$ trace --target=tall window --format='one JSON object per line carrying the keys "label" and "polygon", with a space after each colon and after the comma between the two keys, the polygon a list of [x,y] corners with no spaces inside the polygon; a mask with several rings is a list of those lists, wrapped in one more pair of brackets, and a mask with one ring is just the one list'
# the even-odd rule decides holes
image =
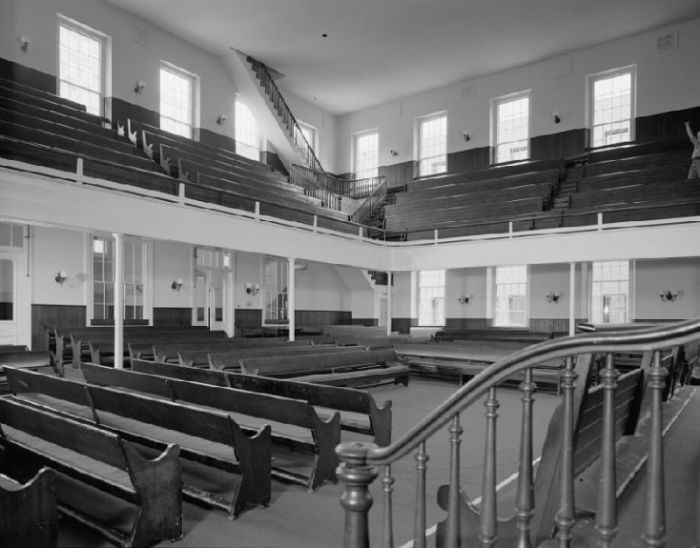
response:
{"label": "tall window", "polygon": [[608,261],[606,262],[594,262],[592,266],[592,285],[591,322],[596,323],[625,323],[629,321],[629,285],[630,269],[628,261]]}
{"label": "tall window", "polygon": [[59,43],[59,87],[58,92],[60,96],[84,105],[90,114],[101,115],[102,111],[104,80],[104,64],[105,36],[84,26],[60,17],[58,25]]}
{"label": "tall window", "polygon": [[256,120],[247,105],[236,99],[235,108],[235,129],[236,153],[247,158],[258,161],[260,160],[260,137]]}
{"label": "tall window", "polygon": [[590,89],[592,121],[591,126],[591,147],[599,147],[633,140],[632,128],[634,88],[634,69],[629,68],[613,72],[608,72],[603,75],[596,75],[590,78]]}
{"label": "tall window", "polygon": [[354,173],[356,178],[359,179],[378,176],[378,139],[379,135],[377,131],[372,131],[355,135],[354,142]]}
{"label": "tall window", "polygon": [[265,257],[263,261],[264,301],[264,322],[267,324],[288,324],[288,291],[289,269],[289,261],[284,259],[270,258]]}
{"label": "tall window", "polygon": [[436,270],[434,271],[421,271],[419,274],[419,326],[436,326],[445,324],[444,298],[445,292],[445,270]]}
{"label": "tall window", "polygon": [[447,170],[447,117],[444,113],[437,115],[420,119],[418,129],[418,146],[419,176],[423,176],[446,172]]}
{"label": "tall window", "polygon": [[[114,320],[114,248],[112,239],[98,236],[94,236],[92,242],[93,294],[93,320]],[[138,240],[125,240],[123,246],[123,316],[125,320],[139,320],[144,318],[145,243]]]}
{"label": "tall window", "polygon": [[175,134],[190,138],[192,137],[194,97],[194,76],[169,64],[161,64],[160,73],[160,128]]}
{"label": "tall window", "polygon": [[495,163],[501,163],[529,159],[529,94],[528,92],[494,100],[494,111]]}
{"label": "tall window", "polygon": [[495,273],[496,292],[495,325],[504,327],[527,326],[527,266],[519,266],[497,267]]}
{"label": "tall window", "polygon": [[317,147],[318,149],[317,136],[317,128],[309,124],[302,122],[298,122],[302,133],[308,143],[318,156]]}

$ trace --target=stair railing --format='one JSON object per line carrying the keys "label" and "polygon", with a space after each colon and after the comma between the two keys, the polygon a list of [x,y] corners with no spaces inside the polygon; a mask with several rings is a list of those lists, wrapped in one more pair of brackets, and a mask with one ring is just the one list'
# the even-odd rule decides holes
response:
{"label": "stair railing", "polygon": [[384,201],[387,195],[387,185],[386,180],[383,180],[380,185],[376,187],[372,194],[368,195],[358,207],[350,216],[350,220],[359,224],[366,224],[369,219],[379,210],[383,207]]}
{"label": "stair railing", "polygon": [[[514,374],[523,373],[520,452],[515,517],[509,521],[511,545],[521,548],[536,546],[552,537],[551,546],[571,547],[576,524],[574,492],[574,400],[582,395],[576,382],[580,364],[588,376],[592,355],[605,354],[605,367],[600,371],[602,397],[601,468],[594,534],[600,547],[610,547],[617,531],[615,461],[615,393],[617,373],[611,356],[617,352],[644,352],[653,355],[648,373],[649,430],[644,523],[641,538],[641,546],[664,546],[665,538],[662,396],[667,372],[661,365],[660,350],[700,340],[700,319],[651,328],[591,333],[554,339],[517,351],[480,372],[399,439],[385,448],[363,441],[341,443],[335,450],[339,457],[338,477],[346,486],[340,502],[345,511],[344,548],[366,548],[370,546],[369,512],[374,502],[368,486],[380,475],[384,512],[372,522],[382,524],[381,534],[372,534],[384,548],[390,548],[394,541],[392,502],[395,481],[391,466],[407,466],[396,462],[414,452],[416,474],[413,548],[426,548],[428,535],[426,528],[426,472],[430,464],[425,444],[447,425],[450,446],[449,485],[438,490],[438,502],[447,513],[446,520],[437,524],[436,546],[450,548],[491,547],[499,540],[496,501],[496,430],[498,411],[497,386]],[[555,506],[547,517],[538,516],[533,483],[533,370],[538,364],[559,359],[564,360],[560,373],[562,430],[556,470],[559,488],[547,493],[544,507]],[[472,530],[465,530],[466,514],[475,515],[460,484],[460,447],[463,430],[459,414],[486,395],[486,430],[480,511]]]}

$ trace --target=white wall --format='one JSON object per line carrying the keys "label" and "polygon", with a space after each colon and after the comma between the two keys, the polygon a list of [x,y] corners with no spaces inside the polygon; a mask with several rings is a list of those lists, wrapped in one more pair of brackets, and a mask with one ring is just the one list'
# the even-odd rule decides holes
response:
{"label": "white wall", "polygon": [[[156,241],[154,245],[154,268],[153,307],[188,308],[192,307],[193,301],[193,246],[176,242]],[[182,279],[183,283],[180,291],[174,291],[171,287],[172,281]]]}
{"label": "white wall", "polygon": [[[679,319],[700,317],[700,258],[637,261],[635,277],[635,307],[636,319]],[[676,301],[663,302],[658,295],[665,290],[670,290],[675,293],[681,292]]]}
{"label": "white wall", "polygon": [[[487,285],[486,268],[466,268],[464,269],[451,269],[446,271],[445,284],[445,318],[487,318]],[[465,304],[459,303],[458,297],[471,296],[469,303]]]}
{"label": "white wall", "polygon": [[[492,98],[526,90],[531,90],[531,135],[536,136],[586,127],[586,75],[635,64],[637,68],[637,117],[697,106],[700,102],[696,91],[700,88],[700,70],[696,54],[700,47],[700,18],[688,22],[658,29],[520,67],[460,82],[340,117],[338,121],[337,144],[338,172],[351,172],[350,152],[353,134],[368,129],[379,129],[379,165],[389,165],[413,160],[413,133],[416,118],[440,111],[448,111],[448,152],[490,146],[490,111]],[[678,49],[656,51],[657,37],[669,32],[678,32]],[[561,116],[561,124],[555,125],[550,114],[554,110]],[[462,131],[467,131],[472,136],[468,144],[463,141]],[[400,154],[395,157],[390,156],[389,149],[397,149]]]}
{"label": "white wall", "polygon": [[[31,250],[31,263],[30,270],[32,293],[32,303],[37,304],[64,305],[84,305],[86,284],[89,291],[91,287],[91,280],[86,273],[87,269],[84,263],[84,241],[82,232],[62,229],[41,227],[32,227]],[[56,283],[55,278],[59,271],[66,271],[67,279],[62,286]]]}
{"label": "white wall", "polygon": [[314,262],[308,262],[308,267],[304,270],[296,270],[296,300],[295,305],[297,310],[352,311],[352,295],[349,289],[332,265]]}

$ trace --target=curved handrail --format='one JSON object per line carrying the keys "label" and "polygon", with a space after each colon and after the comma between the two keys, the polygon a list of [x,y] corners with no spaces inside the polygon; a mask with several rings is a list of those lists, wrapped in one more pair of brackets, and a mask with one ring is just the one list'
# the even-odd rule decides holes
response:
{"label": "curved handrail", "polygon": [[493,364],[475,376],[394,443],[385,447],[370,446],[367,451],[367,463],[375,465],[388,464],[406,455],[448,423],[454,416],[483,396],[487,391],[518,371],[535,366],[544,361],[571,356],[577,354],[629,351],[652,351],[685,343],[700,338],[700,318],[662,326],[621,332],[588,333],[554,339],[533,345],[515,352]]}

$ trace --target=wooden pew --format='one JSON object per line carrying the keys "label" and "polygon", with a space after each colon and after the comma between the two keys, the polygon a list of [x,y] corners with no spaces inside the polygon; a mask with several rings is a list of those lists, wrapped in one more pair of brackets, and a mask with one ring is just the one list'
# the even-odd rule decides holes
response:
{"label": "wooden pew", "polygon": [[177,362],[179,353],[186,352],[225,351],[241,349],[262,348],[260,347],[273,348],[305,347],[310,345],[311,341],[307,340],[297,341],[290,341],[280,338],[255,338],[251,339],[243,338],[235,338],[217,341],[213,340],[209,341],[201,341],[158,343],[152,345],[152,356],[155,361],[172,362]]}
{"label": "wooden pew", "polygon": [[474,341],[492,341],[522,343],[534,344],[546,340],[548,337],[538,333],[533,333],[527,329],[513,328],[468,329],[443,328],[435,333],[434,338],[437,341],[457,341],[461,340]]}
{"label": "wooden pew", "polygon": [[[336,347],[330,344],[318,345],[286,347],[273,346],[275,347],[245,348],[221,352],[211,352],[207,353],[208,364],[210,369],[241,371],[240,359],[246,358],[287,355],[306,355],[324,353],[331,353],[357,350],[350,347]],[[186,357],[181,355],[180,364],[185,365],[194,365],[183,359]]]}
{"label": "wooden pew", "polygon": [[[182,537],[181,480],[177,446],[170,446],[156,459],[150,460],[143,457],[135,446],[111,432],[43,410],[31,407],[14,399],[4,398],[0,400],[1,440],[14,460],[26,463],[34,460],[41,466],[49,465],[58,472],[56,492],[60,511],[99,531],[113,542],[125,546],[147,546],[167,539],[174,540]],[[94,519],[95,503],[92,497],[77,493],[81,485],[88,485],[136,506],[138,510],[129,531],[123,532]]]}
{"label": "wooden pew", "polygon": [[61,413],[75,419],[108,429],[135,443],[161,451],[172,445],[179,446],[181,459],[200,463],[236,474],[237,479],[230,485],[222,486],[224,491],[232,491],[231,496],[211,492],[188,481],[183,487],[183,494],[186,499],[225,511],[230,517],[235,517],[248,507],[269,505],[271,496],[270,456],[270,427],[264,426],[249,435],[243,432],[237,423],[227,414],[172,402],[170,390],[161,383],[156,387],[154,397],[100,386],[87,386],[82,383],[27,371],[10,370],[8,375],[14,396],[25,402]]}
{"label": "wooden pew", "polygon": [[359,350],[352,352],[291,356],[272,356],[256,358],[247,358],[240,360],[242,372],[246,374],[285,378],[293,377],[297,380],[344,386],[368,386],[388,382],[407,384],[409,379],[409,370],[407,366],[397,363],[398,359],[393,350],[381,350],[371,351]]}
{"label": "wooden pew", "polygon": [[[281,479],[301,484],[313,490],[327,480],[335,482],[335,469],[338,464],[334,449],[340,441],[340,414],[335,412],[326,420],[321,419],[315,409],[308,403],[284,397],[161,377],[125,370],[84,363],[82,369],[88,383],[106,386],[121,387],[140,392],[162,395],[170,393],[172,400],[179,403],[210,408],[231,414],[244,432],[255,432],[263,425],[271,422],[273,448],[272,475]],[[289,449],[294,450],[299,459],[290,454]]]}
{"label": "wooden pew", "polygon": [[4,474],[0,474],[0,537],[0,546],[34,547],[38,548],[57,546],[57,512],[55,496],[55,473],[50,468],[42,468],[36,475],[25,483],[20,482],[11,477]]}
{"label": "wooden pew", "polygon": [[[386,401],[383,407],[378,406],[371,395],[367,392],[348,388],[319,385],[295,381],[239,374],[228,371],[200,369],[179,365],[140,360],[133,360],[132,369],[137,372],[239,389],[249,391],[276,395],[306,401],[315,407],[320,417],[325,418],[329,410],[341,412],[340,419],[341,428],[345,430],[373,436],[375,443],[381,446],[388,445],[391,441],[391,401]],[[369,420],[355,418],[352,414],[361,415]]]}

